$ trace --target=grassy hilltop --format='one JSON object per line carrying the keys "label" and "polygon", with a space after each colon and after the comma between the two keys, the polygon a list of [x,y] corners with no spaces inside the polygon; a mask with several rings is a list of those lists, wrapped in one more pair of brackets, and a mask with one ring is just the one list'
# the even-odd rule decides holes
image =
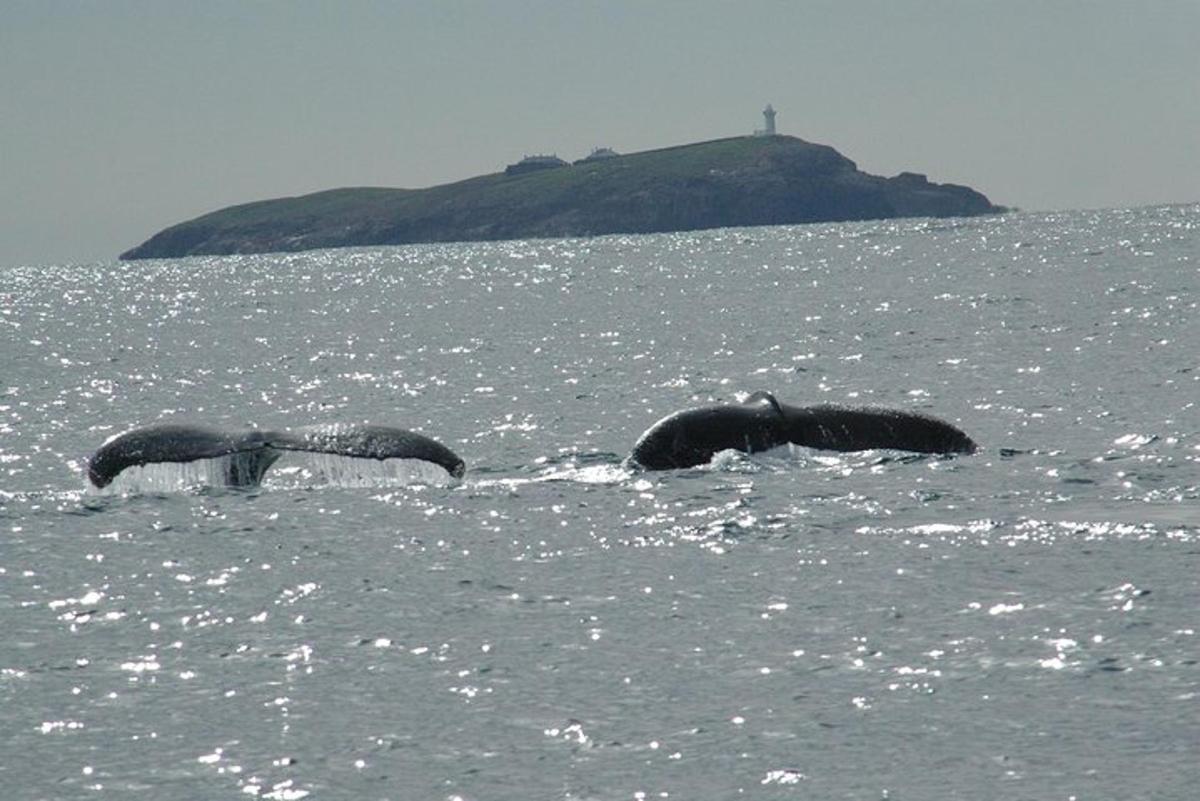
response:
{"label": "grassy hilltop", "polygon": [[165,229],[120,257],[127,260],[195,255],[294,251],[331,247],[694,230],[706,228],[922,216],[965,216],[1002,211],[983,195],[965,186],[931,184],[921,175],[907,173],[888,179],[859,172],[855,164],[832,148],[785,136],[730,138],[637,153],[519,175],[493,174],[424,189],[344,188],[229,207]]}

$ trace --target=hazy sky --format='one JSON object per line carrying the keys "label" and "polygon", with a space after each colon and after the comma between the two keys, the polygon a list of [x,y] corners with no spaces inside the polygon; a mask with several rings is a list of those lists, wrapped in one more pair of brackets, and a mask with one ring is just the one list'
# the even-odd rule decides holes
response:
{"label": "hazy sky", "polygon": [[292,2],[195,0],[0,1],[0,265],[106,260],[168,225],[234,203],[353,185],[422,187],[498,170],[527,153],[552,152],[573,160],[602,145],[626,152],[752,132],[767,101],[778,110],[778,132],[832,145],[869,173],[925,172],[933,181],[967,183],[998,203],[1036,210],[1200,201],[1200,0],[856,0],[571,2],[565,1]]}

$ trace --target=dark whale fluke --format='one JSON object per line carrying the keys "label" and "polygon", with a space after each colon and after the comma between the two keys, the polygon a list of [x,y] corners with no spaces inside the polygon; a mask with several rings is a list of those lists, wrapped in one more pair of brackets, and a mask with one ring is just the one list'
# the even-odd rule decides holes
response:
{"label": "dark whale fluke", "polygon": [[631,460],[645,469],[665,469],[689,467],[708,463],[718,451],[730,449],[753,453],[789,443],[813,448],[842,451],[893,449],[927,453],[972,453],[978,448],[972,439],[952,424],[923,414],[882,408],[857,408],[829,405],[798,407],[781,404],[769,392],[756,392],[741,404],[704,407],[677,412],[657,422],[639,438],[632,451]]}
{"label": "dark whale fluke", "polygon": [[456,478],[461,478],[466,470],[463,460],[442,444],[415,432],[387,426],[343,424],[320,425],[281,431],[254,430],[235,432],[197,425],[164,423],[134,429],[110,439],[88,459],[88,478],[98,489],[108,485],[126,468],[156,463],[179,463],[237,455],[241,458],[230,459],[225,478],[229,486],[256,486],[269,467],[286,451],[301,451],[382,460],[392,458],[418,459],[438,464]]}

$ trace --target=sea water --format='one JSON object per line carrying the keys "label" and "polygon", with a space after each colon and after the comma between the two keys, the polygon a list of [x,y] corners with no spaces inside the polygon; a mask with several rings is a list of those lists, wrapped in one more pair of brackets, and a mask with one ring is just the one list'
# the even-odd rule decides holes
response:
{"label": "sea water", "polygon": [[[1200,780],[1200,280],[1200,205],[1120,210],[722,230],[660,235],[422,246],[0,269],[0,780],[5,798],[288,799],[1193,799]],[[792,447],[752,456],[724,452],[699,469],[635,473],[622,460],[647,426],[677,408],[736,400],[767,389],[785,403],[879,405],[933,414],[955,423],[982,445],[979,454],[954,459],[881,451],[838,455]],[[221,489],[214,467],[152,467],[103,493],[85,488],[85,456],[119,431],[163,420],[273,429],[340,421],[399,425],[441,440],[468,463],[461,482],[430,466],[373,467],[287,455],[254,490]]]}

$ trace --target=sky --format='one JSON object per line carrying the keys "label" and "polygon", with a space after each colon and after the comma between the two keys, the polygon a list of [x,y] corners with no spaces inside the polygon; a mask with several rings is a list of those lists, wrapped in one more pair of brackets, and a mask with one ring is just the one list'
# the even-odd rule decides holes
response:
{"label": "sky", "polygon": [[779,133],[833,146],[867,172],[888,176],[907,170],[981,190],[995,203],[1031,210],[1124,207],[1200,200],[1200,0],[737,0],[595,0],[446,0],[371,2],[364,0],[0,0],[0,266],[108,261],[165,227],[229,205],[344,186],[425,187],[499,170],[526,154],[551,153],[575,160],[599,145],[629,152],[749,133],[762,125],[761,108],[774,105]]}

